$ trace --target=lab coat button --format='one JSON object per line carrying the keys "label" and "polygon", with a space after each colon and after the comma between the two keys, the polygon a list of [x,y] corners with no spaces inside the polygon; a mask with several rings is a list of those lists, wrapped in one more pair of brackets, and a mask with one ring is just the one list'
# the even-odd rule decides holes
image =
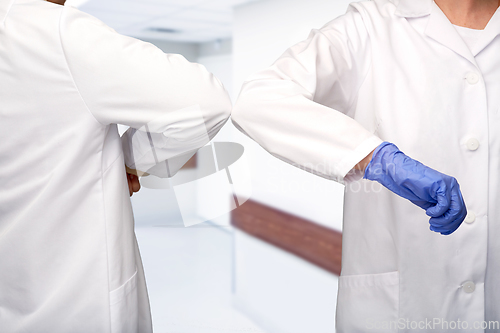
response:
{"label": "lab coat button", "polygon": [[468,150],[473,151],[477,150],[479,147],[479,141],[477,139],[473,138],[472,138],[467,141],[467,146]]}
{"label": "lab coat button", "polygon": [[462,286],[463,291],[466,293],[471,293],[475,291],[475,286],[474,282],[470,281],[466,281]]}
{"label": "lab coat button", "polygon": [[477,73],[473,72],[470,72],[466,74],[466,78],[467,82],[471,85],[474,85],[478,83],[479,81],[479,75]]}
{"label": "lab coat button", "polygon": [[465,222],[470,224],[474,222],[476,218],[476,216],[474,212],[469,211],[464,221],[465,221]]}

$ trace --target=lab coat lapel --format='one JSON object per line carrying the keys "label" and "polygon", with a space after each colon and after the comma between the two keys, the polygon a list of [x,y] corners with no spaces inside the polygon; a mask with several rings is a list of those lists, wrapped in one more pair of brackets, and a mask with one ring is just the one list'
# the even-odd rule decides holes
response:
{"label": "lab coat lapel", "polygon": [[0,0],[0,24],[3,24],[6,17],[14,1],[15,0]]}
{"label": "lab coat lapel", "polygon": [[437,5],[433,2],[431,6],[429,21],[426,28],[425,33],[428,36],[471,62],[477,67],[476,62],[472,53],[446,16]]}
{"label": "lab coat lapel", "polygon": [[500,35],[500,6],[490,20],[484,31],[484,33],[482,37],[475,46],[472,51],[474,56],[478,54],[484,49],[496,38]]}

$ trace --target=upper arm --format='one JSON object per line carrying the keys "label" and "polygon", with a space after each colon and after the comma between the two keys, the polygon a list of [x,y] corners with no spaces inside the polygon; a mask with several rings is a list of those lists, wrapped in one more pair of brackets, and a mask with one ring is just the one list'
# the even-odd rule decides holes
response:
{"label": "upper arm", "polygon": [[139,128],[160,118],[168,124],[168,114],[195,106],[199,108],[208,128],[228,117],[231,109],[231,105],[228,95],[221,83],[201,65],[189,62],[180,55],[164,53],[152,44],[119,34],[95,18],[71,8],[65,8],[61,21],[60,31],[62,44],[68,66],[77,87],[91,112],[99,122],[104,124],[117,123]]}
{"label": "upper arm", "polygon": [[355,120],[350,112],[355,106],[359,91],[370,69],[371,63],[371,50],[370,39],[361,12],[353,6],[346,14],[332,21],[319,30],[313,30],[308,39],[291,47],[270,67],[252,76],[245,82],[233,111],[233,122],[239,129],[252,138],[273,155],[294,165],[325,177],[342,181],[350,170],[380,144],[381,140]]}
{"label": "upper arm", "polygon": [[[280,85],[287,86],[290,94],[299,94],[315,102],[342,112],[346,113],[354,101],[361,85],[369,70],[371,63],[371,48],[369,35],[365,26],[362,14],[351,6],[349,11],[342,16],[333,20],[318,30],[313,30],[307,39],[291,47],[269,68],[251,77],[248,81],[255,81],[272,80],[277,89]],[[280,83],[276,81],[288,81]]]}
{"label": "upper arm", "polygon": [[98,20],[75,9],[65,7],[60,24],[61,41],[70,74],[87,107],[94,117],[103,125],[114,124],[128,125],[137,130],[126,132],[121,139],[127,165],[132,168],[146,171],[159,165],[172,164],[168,172],[164,173],[157,170],[160,175],[172,176],[195,151],[210,141],[229,117],[232,106],[228,94],[219,80],[201,65],[188,62],[182,55],[166,54],[152,44],[119,34]]}

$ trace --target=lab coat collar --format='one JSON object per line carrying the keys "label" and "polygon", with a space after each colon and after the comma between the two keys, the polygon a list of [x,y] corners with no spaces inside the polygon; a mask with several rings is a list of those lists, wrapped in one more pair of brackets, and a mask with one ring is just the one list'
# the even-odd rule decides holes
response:
{"label": "lab coat collar", "polygon": [[431,11],[431,6],[434,0],[391,0],[397,7],[395,14],[401,17],[419,17],[429,15]]}
{"label": "lab coat collar", "polygon": [[478,42],[474,47],[472,51],[474,56],[478,54],[484,49],[496,38],[500,35],[500,7],[499,7],[488,23],[484,30],[481,38]]}
{"label": "lab coat collar", "polygon": [[462,56],[477,66],[474,57],[490,44],[494,39],[500,35],[500,7],[495,13],[485,29],[484,35],[471,52],[446,16],[433,0],[390,0],[397,6],[395,14],[401,17],[415,18],[430,15],[428,24],[425,31],[426,35],[449,48],[458,54]]}
{"label": "lab coat collar", "polygon": [[426,35],[468,60],[477,67],[477,65],[474,56],[455,28],[446,16],[434,1],[430,1],[430,15],[428,23],[425,30]]}
{"label": "lab coat collar", "polygon": [[15,0],[0,0],[0,24],[4,24],[3,23],[11,7]]}

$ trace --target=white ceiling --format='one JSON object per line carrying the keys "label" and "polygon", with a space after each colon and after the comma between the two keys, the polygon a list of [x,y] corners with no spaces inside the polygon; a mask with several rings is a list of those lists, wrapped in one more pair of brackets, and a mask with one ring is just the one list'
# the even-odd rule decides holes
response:
{"label": "white ceiling", "polygon": [[220,39],[230,38],[232,34],[232,11],[233,7],[258,0],[68,0],[66,5],[71,5],[98,18],[118,32],[122,34],[144,39],[154,39],[183,42],[192,42],[199,43],[212,41]]}

